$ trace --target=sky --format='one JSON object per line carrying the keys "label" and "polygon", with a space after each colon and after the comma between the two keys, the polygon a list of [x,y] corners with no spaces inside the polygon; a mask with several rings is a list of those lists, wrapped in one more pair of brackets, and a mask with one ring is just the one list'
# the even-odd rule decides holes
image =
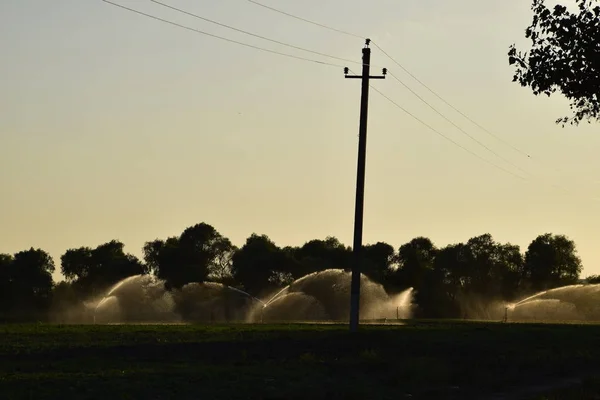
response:
{"label": "sky", "polygon": [[[360,96],[360,81],[343,79],[343,65],[358,71],[360,66],[284,47],[212,25],[144,0],[114,0],[121,4],[204,31],[257,46],[340,65],[328,66],[266,53],[185,30],[94,0],[26,0],[0,2],[0,185],[0,253],[12,253],[33,247],[49,251],[59,270],[61,253],[70,248],[98,245],[117,238],[130,253],[140,256],[145,241],[179,235],[186,227],[205,221],[240,247],[251,233],[266,234],[279,245],[300,245],[309,240],[334,235],[349,246],[352,242]],[[524,31],[531,19],[529,2],[521,0],[372,0],[263,0],[265,4],[370,38],[431,89],[494,135],[477,128],[424,88],[373,46],[372,65],[384,66],[441,113],[492,151],[483,148],[433,111],[391,77],[372,85],[425,123],[472,152],[511,173],[492,166],[441,137],[372,90],[370,96],[364,231],[364,243],[384,241],[397,247],[417,236],[429,236],[438,247],[463,241],[488,232],[498,241],[520,245],[524,249],[540,233],[564,234],[575,241],[587,275],[600,273],[600,255],[597,251],[600,199],[600,125],[561,128],[553,121],[570,113],[567,101],[559,95],[540,98],[511,81],[513,70],[507,63],[508,48],[513,42],[526,49]],[[364,41],[282,16],[243,0],[164,0],[170,5],[270,38],[338,57],[359,61]]]}

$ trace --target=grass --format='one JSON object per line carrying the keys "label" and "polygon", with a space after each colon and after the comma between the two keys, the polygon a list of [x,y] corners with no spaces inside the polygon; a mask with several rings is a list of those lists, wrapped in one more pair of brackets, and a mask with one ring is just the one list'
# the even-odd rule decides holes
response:
{"label": "grass", "polygon": [[[595,370],[600,352],[600,325],[542,325],[422,321],[400,326],[364,326],[357,335],[350,335],[343,325],[99,325],[77,326],[45,325],[0,325],[0,399],[99,399],[270,399],[376,399],[421,398],[480,398],[484,395],[541,382],[550,382],[569,375]],[[537,398],[568,399],[568,390]],[[589,384],[576,390],[595,391],[600,385]]]}
{"label": "grass", "polygon": [[595,376],[583,380],[582,384],[567,388],[557,390],[538,396],[537,399],[542,400],[570,400],[593,399],[600,399],[600,376]]}

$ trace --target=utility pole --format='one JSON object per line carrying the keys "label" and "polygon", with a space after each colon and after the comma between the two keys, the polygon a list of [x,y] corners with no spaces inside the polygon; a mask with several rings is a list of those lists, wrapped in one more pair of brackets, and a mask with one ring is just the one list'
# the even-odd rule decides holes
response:
{"label": "utility pole", "polygon": [[369,83],[371,79],[384,79],[387,71],[384,67],[383,72],[383,76],[370,76],[370,57],[371,59],[370,39],[366,39],[365,47],[362,50],[362,75],[348,75],[349,69],[346,67],[344,71],[346,79],[362,79],[359,138],[356,193],[355,208],[353,254],[351,285],[350,314],[350,331],[355,333],[358,329],[359,321],[360,289],[360,284],[362,257],[363,212],[364,208],[364,197],[365,175],[368,109]]}

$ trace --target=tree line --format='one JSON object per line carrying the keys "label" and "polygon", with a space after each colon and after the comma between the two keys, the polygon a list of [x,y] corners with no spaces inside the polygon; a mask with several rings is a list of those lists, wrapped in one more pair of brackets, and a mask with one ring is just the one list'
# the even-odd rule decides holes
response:
{"label": "tree line", "polygon": [[[189,283],[210,281],[222,283],[245,291],[256,297],[264,298],[302,276],[329,269],[349,269],[352,264],[352,250],[334,237],[309,241],[298,247],[279,247],[266,235],[251,234],[240,249],[209,224],[199,223],[184,230],[179,236],[149,241],[143,247],[143,260],[124,252],[124,244],[116,240],[92,248],[82,247],[67,250],[60,258],[60,269],[66,281],[55,284],[52,277],[56,264],[46,251],[32,248],[12,255],[0,254],[0,319],[7,321],[47,320],[49,314],[101,297],[112,285],[129,276],[140,274],[152,274],[164,281],[167,290],[178,289]],[[414,287],[415,316],[425,318],[453,318],[470,315],[494,301],[513,301],[530,293],[579,282],[582,266],[574,242],[563,235],[543,234],[533,240],[523,254],[517,245],[497,243],[490,234],[482,234],[467,241],[439,248],[427,237],[418,237],[396,248],[384,241],[364,246],[360,269],[370,279],[381,284],[390,294]],[[597,282],[599,277],[590,277],[589,282]]]}

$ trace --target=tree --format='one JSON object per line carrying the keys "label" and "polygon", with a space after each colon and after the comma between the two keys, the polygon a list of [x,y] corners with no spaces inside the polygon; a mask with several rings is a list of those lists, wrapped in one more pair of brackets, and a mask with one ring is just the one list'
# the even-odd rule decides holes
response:
{"label": "tree", "polygon": [[412,287],[418,290],[422,288],[425,275],[427,272],[432,270],[437,250],[430,239],[423,237],[418,237],[399,247],[398,256],[398,269],[396,273],[398,283],[405,288]]}
{"label": "tree", "polygon": [[234,254],[238,251],[238,248],[231,243],[229,239],[224,238],[216,243],[215,244],[215,253],[213,258],[209,264],[209,273],[208,278],[213,281],[231,285],[233,282],[232,267]]}
{"label": "tree", "polygon": [[529,53],[517,51],[515,45],[511,46],[509,53],[509,63],[517,67],[513,80],[524,87],[529,86],[535,95],[544,94],[549,96],[559,90],[570,100],[574,116],[557,119],[557,123],[565,123],[577,124],[583,120],[600,120],[600,7],[597,0],[576,0],[578,11],[570,12],[564,5],[556,5],[553,10],[547,7],[544,0],[533,0],[532,10],[534,14],[532,24],[526,29],[526,38],[531,40],[532,47]]}
{"label": "tree", "polygon": [[388,283],[393,286],[398,290],[402,290],[411,288],[415,289],[414,296],[414,300],[418,307],[415,311],[415,314],[420,317],[441,317],[447,314],[442,308],[447,300],[444,294],[443,275],[440,271],[434,270],[434,264],[438,250],[429,238],[422,237],[418,237],[400,246],[397,257],[398,269],[389,275]]}
{"label": "tree", "polygon": [[246,242],[233,256],[232,271],[235,281],[239,284],[248,292],[257,297],[265,294],[284,284],[283,279],[290,270],[290,265],[294,265],[294,260],[290,257],[289,253],[282,250],[266,235],[262,235],[252,234],[246,241]]}
{"label": "tree", "polygon": [[294,270],[289,271],[296,279],[307,274],[321,271],[329,269],[348,269],[350,266],[352,253],[351,249],[342,244],[336,237],[328,237],[324,240],[312,240],[307,242],[302,246],[293,250],[293,256],[299,263]]}
{"label": "tree", "polygon": [[73,283],[79,293],[83,295],[92,296],[100,295],[102,291],[123,279],[134,275],[145,274],[149,272],[149,268],[134,256],[124,252],[124,243],[114,240],[107,243],[100,245],[94,249],[87,247],[67,250],[61,257],[61,270],[67,281]]}
{"label": "tree", "polygon": [[363,261],[361,272],[371,279],[382,284],[385,283],[388,277],[393,271],[394,267],[396,266],[397,258],[394,247],[384,242],[377,242],[379,243],[364,246],[363,251]]}
{"label": "tree", "polygon": [[512,299],[515,295],[521,272],[523,262],[519,247],[509,244],[496,243],[489,233],[470,239],[466,245],[468,249],[467,255],[468,259],[465,277],[468,281],[468,286],[464,289],[468,292],[477,294],[484,301],[501,299],[505,300]]}
{"label": "tree", "polygon": [[66,323],[82,323],[86,314],[86,308],[79,295],[71,282],[62,281],[54,286],[52,296],[49,320],[53,322]]}
{"label": "tree", "polygon": [[222,280],[230,279],[230,272],[233,255],[236,249],[227,238],[223,237],[215,228],[205,223],[200,223],[186,229],[178,238],[172,237],[165,241],[157,240],[146,243],[144,247],[144,259],[158,278],[165,280],[168,288],[180,288],[189,283],[195,282],[201,283],[209,279]]}
{"label": "tree", "polygon": [[152,272],[157,276],[163,276],[168,275],[168,271],[178,267],[182,264],[180,259],[179,244],[179,237],[171,237],[163,241],[158,239],[146,243],[143,248],[144,260]]}
{"label": "tree", "polygon": [[499,244],[497,250],[498,262],[504,267],[502,271],[502,289],[501,293],[503,299],[508,301],[513,300],[520,295],[520,289],[523,283],[524,269],[524,259],[519,246],[508,243],[506,244]]}
{"label": "tree", "polygon": [[470,283],[469,270],[469,247],[462,243],[445,246],[436,252],[432,270],[426,273],[421,292],[417,299],[417,303],[423,310],[425,316],[439,318],[452,318],[461,317],[461,309],[459,301],[462,294]]}
{"label": "tree", "polygon": [[505,301],[514,299],[517,293],[517,287],[522,269],[522,257],[519,247],[509,244],[497,243],[489,233],[471,238],[460,250],[459,259],[449,271],[451,285],[448,289],[460,308],[462,316],[485,319],[498,317],[499,305]]}
{"label": "tree", "polygon": [[469,265],[471,260],[471,256],[469,247],[463,243],[459,243],[446,246],[438,251],[434,263],[434,270],[440,279],[444,289],[443,290],[451,301],[456,300],[458,293],[463,292],[470,286],[472,279],[471,269],[473,265]]}
{"label": "tree", "polygon": [[90,276],[94,274],[94,266],[92,260],[92,249],[88,247],[79,247],[81,248],[67,250],[61,257],[61,272],[69,282],[79,281],[81,286],[87,286],[87,281],[91,280]]}
{"label": "tree", "polygon": [[591,275],[585,279],[585,282],[588,284],[599,284],[600,282],[600,275]]}
{"label": "tree", "polygon": [[14,256],[0,255],[0,286],[2,290],[0,298],[2,302],[0,306],[5,318],[16,319],[23,319],[42,318],[49,307],[51,299],[53,284],[52,274],[55,270],[54,263],[50,255],[43,250],[30,248],[30,250],[18,252]]}
{"label": "tree", "polygon": [[0,254],[0,321],[8,319],[8,315],[12,307],[13,298],[12,273],[12,269],[13,257],[8,254]]}
{"label": "tree", "polygon": [[525,255],[524,276],[533,291],[539,291],[577,283],[582,269],[581,261],[577,254],[575,243],[563,235],[553,235],[548,233],[539,236],[530,244]]}

